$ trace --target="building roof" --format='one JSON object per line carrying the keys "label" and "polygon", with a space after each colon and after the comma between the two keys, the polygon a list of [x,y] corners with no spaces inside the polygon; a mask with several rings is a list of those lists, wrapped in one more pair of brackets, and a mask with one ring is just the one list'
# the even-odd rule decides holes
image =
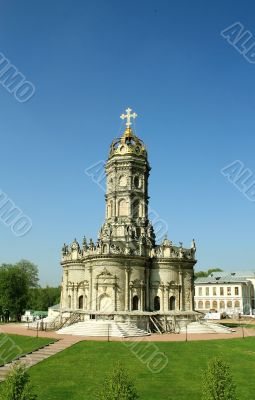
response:
{"label": "building roof", "polygon": [[247,280],[254,278],[255,280],[255,272],[253,271],[236,271],[234,272],[224,271],[222,272],[214,272],[207,277],[200,277],[195,280],[195,284],[208,284],[239,283],[243,283],[247,282]]}

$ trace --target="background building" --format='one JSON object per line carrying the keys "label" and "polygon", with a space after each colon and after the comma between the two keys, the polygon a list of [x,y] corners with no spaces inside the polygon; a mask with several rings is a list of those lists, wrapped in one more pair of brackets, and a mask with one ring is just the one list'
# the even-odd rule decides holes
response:
{"label": "background building", "polygon": [[225,312],[230,315],[236,313],[240,313],[246,315],[252,314],[254,309],[255,277],[255,272],[216,272],[207,277],[203,277],[195,279],[195,310],[205,312],[211,311],[220,312]]}

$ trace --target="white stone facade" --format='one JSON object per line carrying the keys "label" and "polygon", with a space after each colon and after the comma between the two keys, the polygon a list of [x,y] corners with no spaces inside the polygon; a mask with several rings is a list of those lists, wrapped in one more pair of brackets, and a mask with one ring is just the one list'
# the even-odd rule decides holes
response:
{"label": "white stone facade", "polygon": [[213,311],[222,313],[224,312],[229,315],[236,314],[250,315],[254,307],[254,286],[250,280],[240,277],[235,277],[229,273],[221,274],[218,277],[216,272],[207,278],[198,278],[195,282],[195,310],[205,312]]}
{"label": "white stone facade", "polygon": [[147,158],[147,151],[142,141],[136,137],[128,126],[122,137],[112,143],[108,160],[106,165],[107,189],[105,198],[106,204],[105,222],[99,232],[97,243],[83,239],[82,246],[75,240],[70,246],[64,245],[62,251],[62,262],[63,272],[61,302],[61,311],[83,310],[92,313],[137,312],[154,311],[165,313],[176,311],[193,311],[194,283],[194,271],[196,246],[193,239],[191,248],[186,249],[181,245],[176,247],[166,237],[160,245],[156,245],[154,230],[148,218],[148,181],[150,168]]}

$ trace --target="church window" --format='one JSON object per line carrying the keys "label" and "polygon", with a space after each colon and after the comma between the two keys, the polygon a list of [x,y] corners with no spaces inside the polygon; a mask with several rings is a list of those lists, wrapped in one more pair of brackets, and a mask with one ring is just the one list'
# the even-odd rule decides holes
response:
{"label": "church window", "polygon": [[127,186],[127,178],[125,176],[121,176],[119,179],[119,186],[123,187]]}
{"label": "church window", "polygon": [[140,186],[140,180],[138,176],[135,176],[134,179],[134,184],[135,188],[139,188]]}
{"label": "church window", "polygon": [[135,311],[136,310],[138,310],[139,306],[139,299],[137,295],[136,294],[133,298],[133,305],[132,309]]}
{"label": "church window", "polygon": [[132,211],[133,217],[134,218],[138,218],[140,215],[140,204],[139,199],[138,201],[137,199],[133,201],[132,205],[133,213]]}
{"label": "church window", "polygon": [[71,295],[69,295],[68,298],[68,308],[71,308]]}
{"label": "church window", "polygon": [[160,309],[160,298],[159,296],[155,296],[154,301],[154,309],[155,311],[159,311]]}
{"label": "church window", "polygon": [[175,306],[176,301],[175,296],[171,296],[169,300],[169,310],[175,310],[176,304]]}
{"label": "church window", "polygon": [[83,297],[84,296],[79,296],[79,309],[83,309],[83,299],[84,301]]}
{"label": "church window", "polygon": [[123,199],[119,201],[118,214],[120,216],[127,216],[128,214],[128,204],[126,200],[124,199]]}

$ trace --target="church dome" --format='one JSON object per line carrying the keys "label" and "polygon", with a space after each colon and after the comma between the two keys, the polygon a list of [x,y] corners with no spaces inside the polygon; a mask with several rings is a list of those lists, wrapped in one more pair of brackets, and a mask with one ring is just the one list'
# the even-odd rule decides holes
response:
{"label": "church dome", "polygon": [[131,155],[129,154],[135,155],[139,157],[147,158],[147,151],[145,146],[142,140],[137,137],[133,132],[131,127],[132,123],[131,122],[131,118],[135,119],[138,115],[135,113],[131,113],[132,109],[128,108],[126,110],[126,114],[122,114],[119,118],[127,120],[126,125],[126,129],[121,138],[115,139],[111,145],[109,158],[110,158],[116,155],[120,156],[121,155]]}
{"label": "church dome", "polygon": [[141,157],[147,158],[147,151],[145,146],[142,140],[135,136],[131,128],[132,127],[127,127],[124,133],[121,138],[118,138],[113,141],[111,145],[110,152],[109,158],[110,156],[110,158],[116,155],[120,156],[121,155],[131,155],[129,154],[135,155]]}

